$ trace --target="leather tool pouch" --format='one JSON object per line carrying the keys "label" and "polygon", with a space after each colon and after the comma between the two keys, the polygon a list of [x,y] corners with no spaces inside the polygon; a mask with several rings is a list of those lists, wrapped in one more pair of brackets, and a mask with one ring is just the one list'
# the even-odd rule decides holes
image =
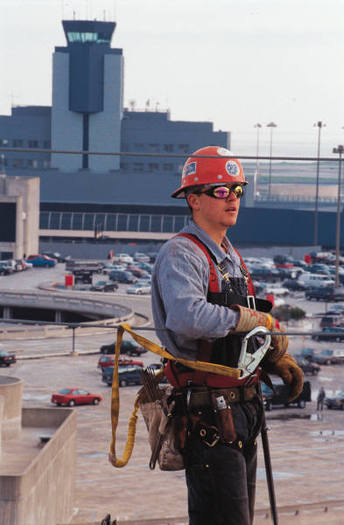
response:
{"label": "leather tool pouch", "polygon": [[225,443],[231,444],[236,440],[237,436],[234,424],[232,412],[231,408],[224,396],[212,391],[211,395],[212,407],[213,407],[216,424],[221,440]]}
{"label": "leather tool pouch", "polygon": [[164,393],[161,399],[154,401],[146,401],[142,398],[139,404],[148,432],[149,443],[151,448],[152,453],[149,464],[150,468],[154,469],[157,461],[161,470],[180,470],[184,469],[184,461],[180,446],[180,433],[181,417],[174,414],[174,404],[172,392],[172,388],[168,386],[164,389]]}

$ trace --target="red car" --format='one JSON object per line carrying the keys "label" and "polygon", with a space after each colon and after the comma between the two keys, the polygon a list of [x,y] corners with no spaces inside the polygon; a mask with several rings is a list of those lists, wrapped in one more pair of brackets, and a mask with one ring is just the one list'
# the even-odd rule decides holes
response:
{"label": "red car", "polygon": [[57,393],[53,394],[50,401],[58,406],[64,405],[68,406],[72,406],[84,404],[91,404],[98,405],[101,400],[102,400],[102,396],[98,394],[92,394],[85,390],[73,388],[64,388]]}
{"label": "red car", "polygon": [[[110,354],[106,355],[100,356],[97,367],[103,370],[108,367],[110,366],[114,366],[114,355],[108,355]],[[121,358],[119,360],[119,365],[137,365],[143,367],[144,363],[141,361],[131,359]]]}

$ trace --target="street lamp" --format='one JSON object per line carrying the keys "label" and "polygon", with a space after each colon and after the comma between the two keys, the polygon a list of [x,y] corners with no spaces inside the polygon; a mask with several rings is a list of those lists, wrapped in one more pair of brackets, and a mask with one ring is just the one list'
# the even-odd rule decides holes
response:
{"label": "street lamp", "polygon": [[273,128],[277,127],[277,124],[273,123],[275,122],[271,122],[266,126],[270,128],[270,153],[269,172],[269,176],[268,195],[268,200],[270,199],[271,189],[271,184],[272,166],[272,158],[271,160],[272,154],[272,142],[273,132]]}
{"label": "street lamp", "polygon": [[342,156],[344,152],[344,146],[339,144],[337,148],[333,148],[333,152],[339,155],[338,181],[337,198],[337,210],[336,233],[336,255],[335,278],[335,287],[339,287],[339,265],[340,243],[340,211],[341,205],[340,201],[341,191],[341,174],[342,160]]}
{"label": "street lamp", "polygon": [[319,121],[312,126],[318,127],[318,137],[317,158],[316,181],[316,193],[315,200],[314,221],[314,245],[318,245],[318,211],[319,189],[319,183],[320,161],[320,147],[321,129],[327,125],[322,122],[323,121]]}
{"label": "street lamp", "polygon": [[262,128],[262,126],[260,123],[256,123],[253,127],[257,129],[257,134],[256,153],[256,176],[258,176],[259,168],[259,138],[260,128]]}

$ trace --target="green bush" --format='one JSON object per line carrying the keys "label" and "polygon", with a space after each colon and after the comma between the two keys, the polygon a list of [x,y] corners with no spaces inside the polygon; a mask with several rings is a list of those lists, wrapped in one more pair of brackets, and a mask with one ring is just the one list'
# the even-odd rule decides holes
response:
{"label": "green bush", "polygon": [[306,312],[300,308],[295,306],[285,305],[274,307],[271,313],[275,317],[280,321],[283,322],[287,322],[290,320],[299,320],[303,319],[306,315]]}

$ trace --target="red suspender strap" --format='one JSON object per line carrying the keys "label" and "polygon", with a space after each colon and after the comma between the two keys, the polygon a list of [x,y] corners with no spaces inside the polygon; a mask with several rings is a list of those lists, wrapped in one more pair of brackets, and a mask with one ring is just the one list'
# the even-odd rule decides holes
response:
{"label": "red suspender strap", "polygon": [[191,234],[185,233],[180,233],[175,236],[178,237],[184,237],[190,240],[196,244],[202,251],[205,255],[208,261],[210,273],[209,278],[209,292],[220,292],[219,282],[213,261],[212,260],[208,251],[202,242],[195,236]]}
{"label": "red suspender strap", "polygon": [[239,257],[241,262],[242,267],[243,267],[247,274],[248,282],[248,295],[252,295],[255,296],[255,291],[253,283],[250,275],[248,271],[244,261],[238,250],[234,248],[235,251]]}

